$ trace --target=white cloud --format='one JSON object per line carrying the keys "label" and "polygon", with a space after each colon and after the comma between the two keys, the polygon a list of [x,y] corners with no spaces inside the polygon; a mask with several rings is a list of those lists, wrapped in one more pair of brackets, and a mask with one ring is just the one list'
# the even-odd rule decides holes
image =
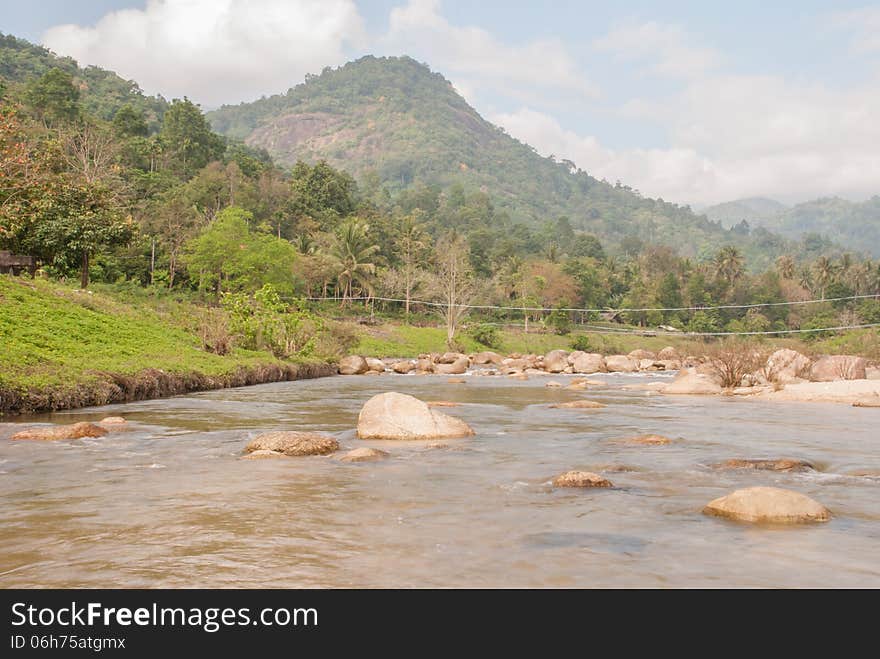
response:
{"label": "white cloud", "polygon": [[854,34],[852,44],[854,50],[861,53],[872,52],[880,52],[880,8],[874,7],[865,7],[865,8],[833,13],[831,19],[833,25],[852,30]]}
{"label": "white cloud", "polygon": [[535,88],[590,97],[598,96],[598,88],[583,75],[561,41],[554,39],[543,39],[512,45],[502,43],[489,32],[479,27],[451,25],[439,12],[440,0],[410,0],[408,4],[391,10],[388,33],[380,40],[379,46],[394,54],[405,53],[430,63],[432,67],[453,78],[458,86],[470,94],[481,88],[489,87],[496,92],[522,99],[536,97]]}
{"label": "white cloud", "polygon": [[792,83],[772,76],[718,76],[693,82],[678,96],[653,105],[646,101],[636,104],[643,116],[660,120],[666,127],[671,147],[663,149],[609,149],[593,136],[583,136],[564,128],[552,117],[529,109],[493,116],[493,120],[507,129],[510,134],[536,147],[543,154],[569,159],[596,177],[622,181],[648,195],[682,203],[709,204],[747,196],[771,196],[790,203],[832,194],[859,199],[877,194],[880,177],[880,124],[870,118],[880,116],[880,86],[876,81],[845,92],[816,85]]}
{"label": "white cloud", "polygon": [[58,53],[72,56],[84,64],[100,65],[135,80],[150,93],[161,93],[168,97],[189,97],[208,106],[253,99],[263,94],[285,90],[301,81],[306,73],[318,72],[325,66],[345,63],[345,45],[363,39],[362,20],[353,0],[150,0],[145,9],[126,9],[107,14],[95,26],[61,25],[48,30],[41,41]]}
{"label": "white cloud", "polygon": [[605,36],[593,42],[593,47],[600,51],[609,52],[625,60],[648,61],[650,70],[661,75],[679,78],[689,78],[700,75],[713,68],[720,62],[721,58],[718,52],[711,48],[692,45],[695,40],[679,26],[654,22],[647,22],[617,27]]}

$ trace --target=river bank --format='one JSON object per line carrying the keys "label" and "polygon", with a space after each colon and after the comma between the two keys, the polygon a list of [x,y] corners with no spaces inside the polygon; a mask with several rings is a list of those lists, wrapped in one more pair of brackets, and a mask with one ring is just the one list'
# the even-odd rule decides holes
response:
{"label": "river bank", "polygon": [[113,296],[73,289],[52,282],[0,276],[0,415],[53,411],[165,397],[192,392],[332,375],[336,368],[319,359],[280,360],[268,352],[232,348],[222,355],[207,351],[197,333],[189,328],[200,309],[184,302],[169,302],[165,309],[122,301]]}

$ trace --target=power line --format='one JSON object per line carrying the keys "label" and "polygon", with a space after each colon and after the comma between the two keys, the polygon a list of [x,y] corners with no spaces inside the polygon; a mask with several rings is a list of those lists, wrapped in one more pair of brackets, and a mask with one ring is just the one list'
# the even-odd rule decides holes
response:
{"label": "power line", "polygon": [[[832,327],[782,330],[764,331],[718,332],[696,332],[643,329],[615,328],[585,324],[573,324],[577,327],[584,328],[589,334],[652,336],[697,337],[775,335],[847,330],[880,327],[880,323],[861,324]],[[504,323],[481,323],[501,327],[520,327],[522,324]]]}
{"label": "power line", "polygon": [[[880,299],[880,294],[868,294],[842,297],[795,301],[705,306],[650,308],[566,308],[544,307],[524,307],[489,305],[450,304],[439,302],[434,302],[419,300],[409,300],[410,305],[417,305],[435,307],[446,307],[451,306],[462,309],[517,311],[544,312],[562,311],[566,312],[599,313],[644,312],[689,311],[705,311],[731,309],[745,309],[784,306],[792,306],[862,299]],[[310,301],[371,301],[405,303],[406,299],[381,297],[360,297],[356,298],[328,297],[306,297]]]}

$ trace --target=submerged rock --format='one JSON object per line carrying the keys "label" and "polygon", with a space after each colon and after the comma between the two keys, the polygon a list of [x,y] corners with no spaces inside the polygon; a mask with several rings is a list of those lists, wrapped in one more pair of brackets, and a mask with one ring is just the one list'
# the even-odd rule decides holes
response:
{"label": "submerged rock", "polygon": [[123,426],[128,424],[127,420],[122,417],[114,416],[116,417],[106,417],[97,423],[102,426]]}
{"label": "submerged rock", "polygon": [[362,439],[416,440],[453,438],[470,436],[475,433],[464,421],[431,409],[425,402],[411,396],[394,392],[375,395],[363,407],[359,415],[357,429],[357,436]]}
{"label": "submerged rock", "polygon": [[782,472],[800,472],[815,471],[814,466],[808,462],[802,460],[792,459],[731,459],[712,465],[714,468],[723,469],[745,469],[764,470]]}
{"label": "submerged rock", "polygon": [[667,437],[655,434],[648,434],[632,437],[626,440],[626,443],[632,444],[654,446],[671,444],[673,440]]}
{"label": "submerged rock", "polygon": [[262,434],[251,440],[244,450],[248,453],[263,450],[278,452],[288,456],[326,455],[335,452],[339,447],[337,440],[330,436],[319,433],[294,431],[277,431]]}
{"label": "submerged rock", "polygon": [[550,388],[562,388],[563,385],[559,382],[555,381],[550,381],[546,383],[545,382],[545,387]]}
{"label": "submerged rock", "polygon": [[753,487],[738,490],[712,501],[704,507],[703,513],[748,522],[787,523],[822,522],[830,519],[831,515],[827,508],[814,500],[798,492],[771,487]]}
{"label": "submerged rock", "polygon": [[277,451],[265,449],[261,449],[253,451],[242,456],[242,459],[266,459],[282,457],[286,457],[284,453]]}
{"label": "submerged rock", "polygon": [[578,400],[574,401],[564,402],[550,405],[551,408],[560,409],[597,409],[604,408],[607,406],[596,401],[586,400]]}
{"label": "submerged rock", "polygon": [[556,477],[553,481],[553,487],[560,487],[589,488],[603,488],[614,487],[610,481],[599,475],[591,472],[577,471],[570,471]]}
{"label": "submerged rock", "polygon": [[357,375],[366,373],[369,369],[367,362],[363,357],[356,355],[352,355],[343,358],[340,360],[338,370],[340,375]]}
{"label": "submerged rock", "polygon": [[339,458],[341,462],[359,462],[376,461],[384,459],[391,455],[387,452],[377,449],[365,447],[361,447],[348,452]]}
{"label": "submerged rock", "polygon": [[84,438],[94,438],[101,437],[108,434],[108,430],[98,425],[86,422],[81,422],[68,425],[45,427],[37,427],[18,432],[11,437],[12,440],[32,440],[47,441],[68,440]]}

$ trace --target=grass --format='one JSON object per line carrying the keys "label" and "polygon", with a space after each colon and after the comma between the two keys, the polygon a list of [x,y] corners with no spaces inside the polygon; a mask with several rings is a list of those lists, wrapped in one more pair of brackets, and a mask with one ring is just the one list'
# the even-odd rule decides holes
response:
{"label": "grass", "polygon": [[[136,389],[141,384],[128,380],[146,372],[158,372],[159,378],[176,377],[181,382],[165,385],[172,389],[209,387],[226,381],[245,380],[243,373],[270,368],[261,377],[270,378],[285,371],[289,366],[269,353],[235,349],[230,355],[220,356],[204,351],[198,337],[173,322],[172,316],[185,315],[187,302],[177,303],[172,311],[164,312],[145,303],[127,304],[108,294],[84,292],[44,280],[30,280],[0,275],[0,409],[14,409],[26,399],[43,401],[48,409],[75,406],[74,400],[100,400],[98,391],[114,383]],[[64,403],[66,397],[71,399],[70,406]],[[35,403],[33,407],[40,408],[44,403]]]}

